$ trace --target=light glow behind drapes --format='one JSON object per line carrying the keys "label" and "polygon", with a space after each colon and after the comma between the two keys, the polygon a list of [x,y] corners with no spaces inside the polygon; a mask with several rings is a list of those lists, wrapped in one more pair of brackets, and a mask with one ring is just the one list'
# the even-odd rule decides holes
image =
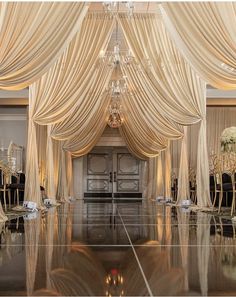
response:
{"label": "light glow behind drapes", "polygon": [[0,8],[0,89],[11,90],[23,89],[38,79],[50,68],[72,39],[78,30],[88,8],[88,4],[84,2],[60,2],[1,2]]}
{"label": "light glow behind drapes", "polygon": [[222,89],[236,89],[236,3],[232,2],[171,2],[162,4],[165,23],[173,39],[178,47],[194,68],[205,81],[217,88]]}

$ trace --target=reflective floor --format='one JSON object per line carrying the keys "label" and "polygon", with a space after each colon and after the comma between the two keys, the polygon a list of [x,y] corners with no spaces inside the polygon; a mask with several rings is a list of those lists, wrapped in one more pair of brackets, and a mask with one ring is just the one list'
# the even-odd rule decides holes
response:
{"label": "reflective floor", "polygon": [[200,212],[195,213],[182,209],[154,203],[85,203],[79,201],[69,204],[64,204],[57,208],[51,208],[44,216],[40,213],[27,215],[10,221],[0,227],[0,295],[57,296],[145,296],[182,295],[186,296],[207,295],[236,295],[236,241],[235,228],[231,221]]}

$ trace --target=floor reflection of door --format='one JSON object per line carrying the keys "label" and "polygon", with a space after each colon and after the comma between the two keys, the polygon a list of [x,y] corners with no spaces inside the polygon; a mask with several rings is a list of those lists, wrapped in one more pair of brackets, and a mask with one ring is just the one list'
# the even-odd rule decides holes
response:
{"label": "floor reflection of door", "polygon": [[130,198],[142,198],[142,193],[140,177],[141,175],[141,164],[140,160],[136,158],[128,152],[128,150],[124,148],[96,148],[85,157],[84,176],[84,188],[85,190],[84,197]]}

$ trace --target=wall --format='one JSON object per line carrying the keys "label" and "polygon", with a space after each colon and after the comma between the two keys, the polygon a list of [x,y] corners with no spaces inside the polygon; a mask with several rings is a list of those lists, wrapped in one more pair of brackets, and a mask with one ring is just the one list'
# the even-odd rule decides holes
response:
{"label": "wall", "polygon": [[18,145],[20,145],[26,148],[27,142],[27,108],[25,107],[14,108],[10,107],[1,107],[0,110],[0,147],[2,147],[7,148],[11,140]]}

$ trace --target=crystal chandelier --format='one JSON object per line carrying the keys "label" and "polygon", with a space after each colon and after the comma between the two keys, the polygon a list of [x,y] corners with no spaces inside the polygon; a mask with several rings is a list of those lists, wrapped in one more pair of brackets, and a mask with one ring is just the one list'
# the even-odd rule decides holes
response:
{"label": "crystal chandelier", "polygon": [[122,111],[121,104],[120,106],[119,100],[112,100],[112,101],[109,107],[109,114],[108,125],[112,128],[117,128],[121,126],[122,124],[122,114],[121,116]]}
{"label": "crystal chandelier", "polygon": [[[104,1],[103,3],[104,11],[107,13],[113,14],[117,14],[119,10],[119,2],[111,1]],[[131,16],[133,15],[134,5],[132,1],[129,1],[125,2],[121,2],[124,3],[128,11],[127,11],[129,16]]]}
{"label": "crystal chandelier", "polygon": [[100,61],[102,61],[102,63],[107,63],[109,66],[114,67],[118,66],[120,64],[129,64],[133,62],[134,58],[130,49],[129,49],[125,51],[121,51],[120,48],[119,44],[118,43],[114,46],[114,50],[112,51],[108,51],[104,52],[103,49],[100,53]]}
{"label": "crystal chandelier", "polygon": [[116,42],[114,46],[113,51],[106,51],[106,53],[103,49],[100,53],[100,61],[104,62],[102,63],[107,63],[109,66],[116,67],[120,65],[121,63],[126,64],[128,64],[132,62],[134,58],[130,49],[121,51],[118,39],[118,22],[116,19],[116,30],[115,34]]}
{"label": "crystal chandelier", "polygon": [[108,91],[113,99],[113,97],[118,97],[125,93],[127,90],[127,84],[125,80],[123,79],[120,79],[116,80],[111,80],[109,83],[108,87]]}

